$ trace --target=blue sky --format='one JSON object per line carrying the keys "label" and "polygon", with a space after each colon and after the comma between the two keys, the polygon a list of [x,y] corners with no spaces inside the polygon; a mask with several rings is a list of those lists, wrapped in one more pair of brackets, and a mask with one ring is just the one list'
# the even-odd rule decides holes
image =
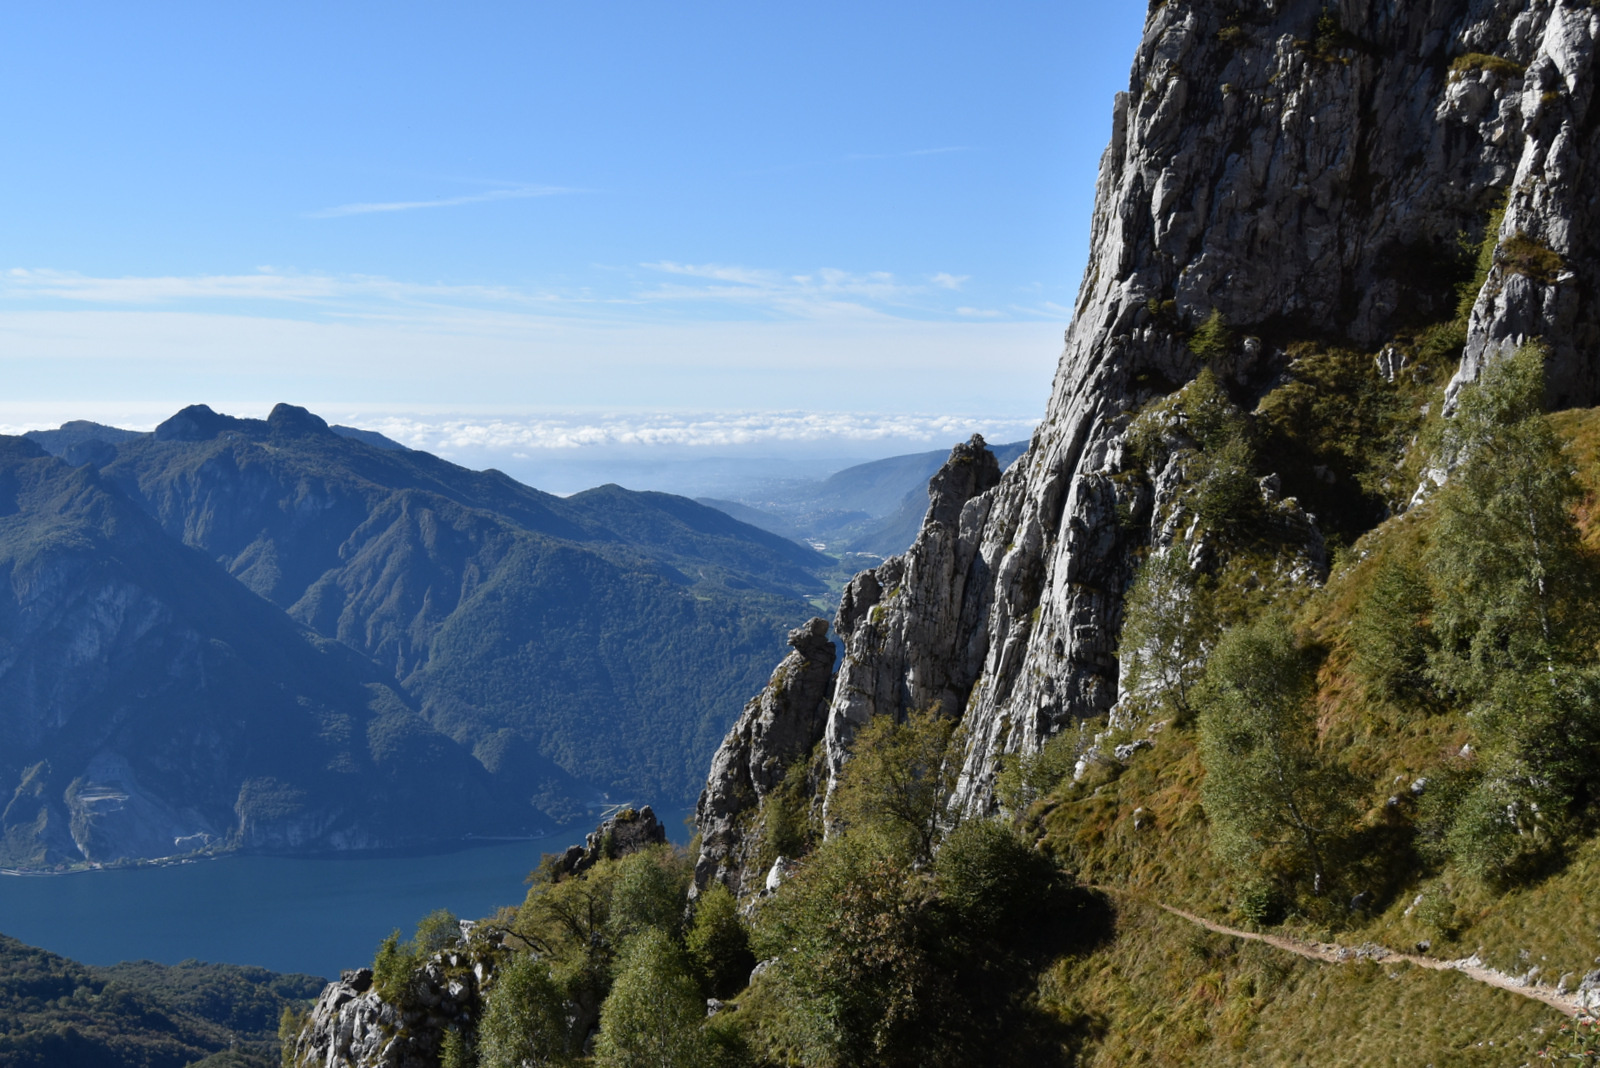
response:
{"label": "blue sky", "polygon": [[42,425],[81,415],[141,425],[193,400],[249,415],[287,399],[354,421],[526,419],[559,411],[575,427],[650,409],[706,413],[846,413],[1026,421],[1039,416],[1083,265],[1096,166],[1108,134],[1111,94],[1125,85],[1145,3],[1102,3],[75,4],[7,5],[0,12],[0,356],[7,382],[0,426]]}

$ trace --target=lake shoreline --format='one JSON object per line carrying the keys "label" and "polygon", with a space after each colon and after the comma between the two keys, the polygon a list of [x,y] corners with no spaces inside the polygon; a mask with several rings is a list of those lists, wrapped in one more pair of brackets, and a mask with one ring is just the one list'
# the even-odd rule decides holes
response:
{"label": "lake shoreline", "polygon": [[168,867],[244,857],[269,857],[311,860],[350,858],[377,859],[395,857],[421,857],[444,856],[485,845],[546,840],[567,833],[576,834],[579,845],[586,832],[582,823],[524,835],[479,836],[475,835],[415,845],[345,850],[287,851],[232,849],[209,850],[152,858],[126,858],[108,862],[84,862],[48,868],[0,868],[0,877],[45,878],[94,872],[121,871]]}

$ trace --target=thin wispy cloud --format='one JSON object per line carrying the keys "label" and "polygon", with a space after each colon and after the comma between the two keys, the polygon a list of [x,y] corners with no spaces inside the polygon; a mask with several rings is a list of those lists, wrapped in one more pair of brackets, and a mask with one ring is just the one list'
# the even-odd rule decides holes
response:
{"label": "thin wispy cloud", "polygon": [[[639,265],[645,269],[676,277],[639,294],[642,300],[691,304],[719,303],[761,310],[778,315],[805,318],[839,316],[926,314],[931,306],[924,307],[930,287],[902,282],[889,272],[851,272],[829,267],[801,274],[714,264],[700,265],[663,261]],[[679,281],[675,278],[696,279],[700,284]]]}
{"label": "thin wispy cloud", "polygon": [[534,185],[521,185],[512,187],[490,190],[478,193],[411,201],[367,202],[345,204],[307,213],[308,218],[332,218],[363,214],[401,212],[423,209],[449,207],[497,201],[543,197],[575,193],[582,190],[554,186]]}
{"label": "thin wispy cloud", "polygon": [[966,291],[970,276],[945,272],[908,279],[887,271],[853,271],[828,266],[801,272],[734,264],[663,260],[610,269],[605,288],[582,286],[522,286],[411,282],[381,276],[304,273],[266,268],[239,274],[104,277],[57,270],[16,268],[0,271],[0,308],[102,307],[143,311],[188,311],[304,320],[381,322],[397,327],[432,324],[471,331],[503,332],[532,326],[583,323],[598,327],[686,321],[715,322],[809,321],[930,323],[1004,319],[1014,321],[1071,318],[1068,308],[1046,302],[1020,304],[984,301]]}

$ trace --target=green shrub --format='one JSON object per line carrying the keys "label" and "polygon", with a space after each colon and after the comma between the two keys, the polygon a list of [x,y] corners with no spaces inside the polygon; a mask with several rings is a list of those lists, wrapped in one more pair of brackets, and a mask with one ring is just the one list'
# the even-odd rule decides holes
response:
{"label": "green shrub", "polygon": [[476,1068],[476,1060],[468,1043],[459,1028],[452,1026],[446,1031],[440,1047],[440,1068]]}
{"label": "green shrub", "polygon": [[1319,751],[1313,708],[1314,663],[1281,619],[1271,615],[1225,633],[1210,657],[1198,694],[1200,755],[1206,772],[1201,796],[1219,853],[1243,871],[1277,869],[1293,881],[1309,873],[1312,894],[1319,896],[1330,889],[1335,845],[1354,827],[1353,782],[1347,771]]}
{"label": "green shrub", "polygon": [[1283,921],[1286,911],[1286,905],[1278,888],[1271,883],[1263,880],[1252,880],[1240,892],[1237,907],[1239,914],[1249,923],[1258,928],[1273,926]]}
{"label": "green shrub", "polygon": [[409,1003],[413,990],[413,973],[418,962],[418,954],[413,943],[401,941],[399,930],[395,930],[384,939],[375,955],[373,965],[373,982],[381,997],[392,1004],[403,1005]]}
{"label": "green shrub", "polygon": [[867,830],[856,830],[824,842],[780,892],[758,910],[754,932],[757,955],[777,961],[768,973],[784,1011],[776,1024],[785,1042],[800,1052],[801,1063],[820,1066],[917,1064],[929,1007],[928,989],[937,974],[924,942],[923,896],[914,890],[910,865]]}
{"label": "green shrub", "polygon": [[1477,53],[1467,53],[1455,58],[1450,65],[1451,74],[1460,74],[1479,71],[1488,71],[1503,77],[1521,77],[1525,72],[1525,66],[1512,60],[1491,54]]}
{"label": "green shrub", "polygon": [[1565,267],[1562,257],[1552,249],[1522,231],[1518,232],[1501,243],[1495,254],[1497,262],[1508,272],[1521,274],[1544,284],[1553,284]]}
{"label": "green shrub", "polygon": [[1418,922],[1439,938],[1451,938],[1457,933],[1459,926],[1456,906],[1447,893],[1440,888],[1432,887],[1422,893],[1412,908],[1412,915]]}
{"label": "green shrub", "polygon": [[1040,914],[1048,905],[1062,874],[1048,857],[1037,851],[1010,826],[991,820],[972,820],[955,829],[945,841],[934,863],[935,883],[942,908],[954,918],[953,927],[962,938],[996,942],[1015,942],[1038,937]]}
{"label": "green shrub", "polygon": [[706,992],[716,997],[727,998],[741,990],[756,962],[749,946],[749,935],[738,913],[737,901],[727,887],[714,881],[697,899],[693,919],[686,938],[686,947],[691,962]]}
{"label": "green shrub", "polygon": [[622,954],[620,973],[602,1008],[599,1037],[595,1049],[595,1063],[603,1068],[702,1068],[709,1056],[701,1026],[705,1018],[705,1006],[682,953],[666,933],[650,927],[632,939]]}
{"label": "green shrub", "polygon": [[1208,316],[1189,338],[1188,343],[1189,350],[1203,361],[1209,364],[1227,357],[1232,351],[1234,339],[1227,327],[1219,309],[1213,309]]}
{"label": "green shrub", "polygon": [[808,852],[816,835],[811,820],[811,793],[808,783],[810,760],[800,759],[791,764],[781,782],[762,799],[762,848],[758,866],[767,868],[780,856],[795,857]]}
{"label": "green shrub", "polygon": [[428,955],[456,944],[460,938],[460,927],[458,918],[447,909],[439,909],[431,913],[419,922],[414,941],[417,952],[421,955]]}
{"label": "green shrub", "polygon": [[489,994],[477,1037],[481,1068],[524,1068],[528,1066],[559,1066],[575,1064],[579,1036],[570,1034],[567,998],[545,962],[526,954],[517,956],[498,970],[494,985]]}
{"label": "green shrub", "polygon": [[1020,817],[1034,801],[1045,796],[1072,773],[1079,752],[1077,732],[1063,730],[1045,741],[1038,751],[1032,754],[1012,754],[1004,758],[995,786],[996,797],[1007,811]]}
{"label": "green shrub", "polygon": [[1461,240],[1463,250],[1472,253],[1474,260],[1474,267],[1471,279],[1461,284],[1458,289],[1457,321],[1464,326],[1468,321],[1473,307],[1495,261],[1495,252],[1499,242],[1499,232],[1504,220],[1509,194],[1508,189],[1494,208],[1490,209],[1481,238],[1475,246],[1468,242],[1463,234]]}

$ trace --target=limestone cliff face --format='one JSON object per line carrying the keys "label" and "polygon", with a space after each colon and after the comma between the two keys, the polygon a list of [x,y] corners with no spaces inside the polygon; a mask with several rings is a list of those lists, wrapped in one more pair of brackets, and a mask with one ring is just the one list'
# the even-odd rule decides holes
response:
{"label": "limestone cliff face", "polygon": [[728,883],[737,893],[754,858],[751,850],[755,843],[748,824],[764,797],[782,782],[793,762],[807,758],[823,735],[833,688],[833,667],[837,646],[827,639],[828,622],[817,617],[787,636],[793,651],[779,664],[766,688],[748,704],[715,755],[708,785],[698,801],[696,817],[704,847],[696,869],[696,887],[704,887],[712,877]]}
{"label": "limestone cliff face", "polygon": [[830,770],[843,766],[855,728],[871,716],[933,705],[964,717],[967,745],[956,803],[970,813],[989,810],[999,758],[1033,750],[1063,725],[1108,711],[1118,699],[1117,638],[1135,551],[1160,538],[1155,510],[1132,478],[1125,430],[1134,411],[1194,378],[1201,366],[1186,337],[1215,311],[1239,339],[1210,366],[1247,403],[1286,371],[1288,344],[1309,338],[1376,353],[1407,330],[1452,318],[1463,273],[1460,235],[1478,236],[1510,191],[1493,269],[1477,297],[1458,380],[1472,379],[1487,358],[1536,335],[1551,344],[1551,402],[1571,406],[1600,400],[1600,367],[1585,356],[1594,349],[1595,251],[1593,50],[1600,14],[1585,3],[1507,0],[1268,0],[1251,3],[1168,1],[1152,7],[1126,92],[1117,94],[1092,225],[1092,252],[1044,418],[1027,452],[998,479],[961,476],[983,462],[980,442],[958,448],[932,488],[933,504],[915,547],[851,582],[835,625],[846,646],[825,729]]}

